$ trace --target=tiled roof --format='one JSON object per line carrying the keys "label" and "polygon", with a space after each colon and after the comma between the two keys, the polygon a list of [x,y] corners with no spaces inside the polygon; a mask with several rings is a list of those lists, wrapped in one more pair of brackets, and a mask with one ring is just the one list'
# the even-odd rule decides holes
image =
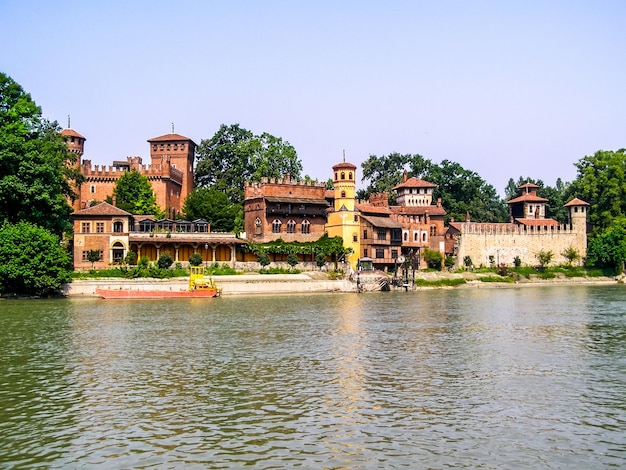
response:
{"label": "tiled roof", "polygon": [[361,204],[357,204],[356,206],[359,211],[365,214],[382,214],[387,215],[391,213],[390,207],[380,206],[375,206],[368,203],[363,203]]}
{"label": "tiled roof", "polygon": [[360,217],[375,227],[392,228],[403,228],[402,224],[394,220],[387,217],[367,216],[363,215]]}
{"label": "tiled roof", "polygon": [[415,177],[411,177],[405,181],[395,186],[392,190],[396,190],[402,188],[435,188],[437,185],[421,179]]}
{"label": "tiled roof", "polygon": [[81,138],[86,140],[86,138],[74,130],[72,129],[64,129],[61,131],[61,135]]}
{"label": "tiled roof", "polygon": [[75,212],[71,216],[133,216],[130,213],[116,207],[106,202],[101,203]]}
{"label": "tiled roof", "polygon": [[522,202],[531,202],[535,203],[542,202],[546,202],[549,200],[544,198],[540,197],[535,194],[524,194],[520,196],[511,200],[507,201],[507,204],[512,204]]}
{"label": "tiled roof", "polygon": [[567,203],[566,202],[565,207],[578,206],[589,206],[590,204],[578,198],[574,198]]}
{"label": "tiled roof", "polygon": [[437,215],[445,215],[446,213],[445,208],[435,205],[428,205],[426,206],[392,206],[391,209],[394,213],[401,215],[424,215],[427,211],[430,216]]}
{"label": "tiled roof", "polygon": [[171,134],[167,134],[153,138],[148,140],[148,142],[155,142],[176,141],[188,141],[192,140],[187,137],[180,135],[181,134],[169,133]]}
{"label": "tiled roof", "polygon": [[354,164],[347,162],[343,162],[336,164],[331,168],[335,169],[339,169],[343,168],[348,169],[353,169],[353,170],[357,168]]}

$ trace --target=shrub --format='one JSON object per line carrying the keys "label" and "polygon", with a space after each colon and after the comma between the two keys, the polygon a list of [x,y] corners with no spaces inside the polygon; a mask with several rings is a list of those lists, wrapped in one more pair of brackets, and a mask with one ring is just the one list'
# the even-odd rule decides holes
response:
{"label": "shrub", "polygon": [[174,261],[172,257],[169,253],[162,253],[157,261],[157,265],[159,269],[169,269],[171,265],[172,265]]}
{"label": "shrub", "polygon": [[437,251],[425,248],[425,252],[424,257],[429,268],[439,270],[439,272],[442,268],[443,257],[441,253]]}
{"label": "shrub", "polygon": [[195,253],[190,256],[188,261],[191,266],[199,266],[201,265],[203,261],[202,257],[199,253]]}

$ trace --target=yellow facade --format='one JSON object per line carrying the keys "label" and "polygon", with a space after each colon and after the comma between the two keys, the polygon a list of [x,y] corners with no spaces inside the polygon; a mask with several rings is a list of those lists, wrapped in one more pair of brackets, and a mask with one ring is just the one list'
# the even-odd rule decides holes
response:
{"label": "yellow facade", "polygon": [[334,204],[333,211],[328,214],[326,229],[329,237],[341,236],[343,240],[344,248],[352,248],[352,254],[348,256],[346,261],[350,263],[352,269],[356,271],[360,250],[360,217],[359,213],[355,208],[356,184],[356,166],[350,163],[343,162],[333,166],[334,176],[333,180],[334,188]]}

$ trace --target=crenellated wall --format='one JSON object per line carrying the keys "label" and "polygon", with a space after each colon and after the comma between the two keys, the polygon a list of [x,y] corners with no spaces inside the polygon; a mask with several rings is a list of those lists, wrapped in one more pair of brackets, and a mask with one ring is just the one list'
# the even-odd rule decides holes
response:
{"label": "crenellated wall", "polygon": [[551,264],[564,264],[568,261],[563,255],[564,251],[573,247],[580,255],[579,264],[583,261],[586,255],[587,238],[585,224],[576,223],[569,225],[526,226],[512,223],[504,224],[497,224],[464,222],[455,225],[461,228],[461,234],[457,236],[456,249],[456,260],[457,266],[462,266],[465,256],[470,256],[475,266],[490,264],[490,256],[498,264],[513,265],[515,257],[519,257],[523,265],[538,265],[537,254],[541,251],[554,253]]}

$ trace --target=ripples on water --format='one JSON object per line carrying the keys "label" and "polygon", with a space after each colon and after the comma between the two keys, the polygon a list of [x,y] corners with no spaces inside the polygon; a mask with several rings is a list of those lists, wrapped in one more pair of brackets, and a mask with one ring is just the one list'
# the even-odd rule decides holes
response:
{"label": "ripples on water", "polygon": [[233,298],[138,302],[89,300],[4,301],[0,318],[0,466],[69,468],[78,467],[130,468],[134,467],[237,468],[251,465],[261,468],[538,468],[606,468],[623,466],[626,453],[626,313],[622,287],[580,287],[454,290],[392,293]]}

